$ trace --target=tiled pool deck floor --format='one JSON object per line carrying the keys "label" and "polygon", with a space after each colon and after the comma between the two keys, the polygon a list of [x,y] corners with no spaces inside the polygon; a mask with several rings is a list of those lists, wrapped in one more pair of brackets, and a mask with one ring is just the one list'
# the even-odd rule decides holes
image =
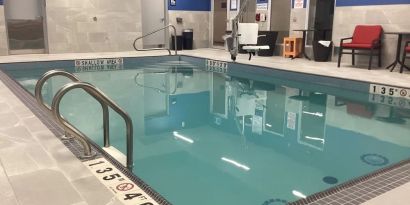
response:
{"label": "tiled pool deck floor", "polygon": [[[0,81],[0,205],[7,205],[98,205],[110,205],[123,204],[108,190],[99,181],[37,117],[16,97],[4,83]],[[255,57],[252,61],[248,61],[246,55],[241,55],[238,62],[294,71],[303,72],[342,78],[358,80],[404,87],[410,87],[410,77],[409,72],[402,74],[395,72],[391,73],[384,69],[370,70],[349,67],[336,68],[336,63],[332,62],[324,63],[319,63],[302,59],[291,60],[278,57]],[[156,51],[139,53],[133,52],[110,53],[66,54],[44,55],[25,55],[0,57],[0,63],[21,62],[99,58],[149,56],[161,55],[165,53]],[[372,199],[367,199],[366,205],[394,205],[409,204],[410,183],[406,184],[400,183],[401,178],[385,179],[399,187],[382,195],[383,192],[375,192]],[[225,51],[210,49],[201,49],[192,51],[185,51],[181,54],[228,61],[230,56]],[[410,165],[405,165],[398,170],[404,179],[410,177]],[[339,201],[328,201],[324,200],[320,203],[315,204],[346,204]],[[357,188],[356,192],[371,192],[371,190]],[[350,193],[339,192],[339,197],[343,198]],[[348,204],[360,204],[365,200],[358,200],[357,203],[352,202]]]}

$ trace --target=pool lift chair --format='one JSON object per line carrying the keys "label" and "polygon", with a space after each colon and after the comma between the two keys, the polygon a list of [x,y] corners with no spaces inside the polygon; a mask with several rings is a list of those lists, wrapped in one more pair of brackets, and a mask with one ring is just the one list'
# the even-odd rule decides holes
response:
{"label": "pool lift chair", "polygon": [[232,34],[226,39],[229,51],[231,55],[231,59],[235,62],[239,51],[239,45],[245,45],[241,48],[249,54],[249,59],[251,61],[252,55],[256,55],[257,52],[261,50],[269,50],[270,47],[267,45],[257,46],[258,37],[263,37],[258,35],[258,23],[239,23],[240,19],[246,11],[247,5],[250,0],[245,0],[242,5],[236,17],[232,21]]}

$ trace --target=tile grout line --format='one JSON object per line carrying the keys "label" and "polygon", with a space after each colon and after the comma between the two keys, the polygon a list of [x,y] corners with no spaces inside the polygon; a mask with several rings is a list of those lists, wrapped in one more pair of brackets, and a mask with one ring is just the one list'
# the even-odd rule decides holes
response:
{"label": "tile grout line", "polygon": [[7,179],[7,182],[10,186],[13,192],[13,197],[18,205],[20,205],[21,204],[17,198],[15,192],[14,188],[11,182],[10,183],[9,174],[8,176],[6,169],[5,171],[4,166],[2,161],[0,158],[0,165],[2,168],[5,175]]}

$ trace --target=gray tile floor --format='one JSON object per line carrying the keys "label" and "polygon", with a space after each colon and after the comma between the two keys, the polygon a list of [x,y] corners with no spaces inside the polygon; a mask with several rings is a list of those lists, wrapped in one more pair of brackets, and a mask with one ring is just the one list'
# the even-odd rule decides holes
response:
{"label": "gray tile floor", "polygon": [[108,205],[121,204],[108,189],[103,186],[92,174],[51,132],[45,125],[31,113],[4,84],[0,81],[0,198],[0,205],[48,205]]}
{"label": "gray tile floor", "polygon": [[[4,84],[0,81],[0,199],[1,205],[13,205],[17,204],[24,205],[67,205],[114,205],[121,204],[108,189],[106,189],[78,159],[47,128]],[[391,73],[383,69],[369,71],[362,68],[355,68],[346,65],[338,69],[335,62],[319,63],[302,59],[291,60],[278,57],[255,57],[252,61],[248,61],[246,55],[240,55],[237,62],[299,72],[343,78],[404,87],[410,87],[410,74],[400,74],[396,72]],[[75,59],[148,56],[163,55],[167,53],[155,51],[151,52],[94,53],[82,54],[62,54],[46,55],[42,54],[11,56],[0,57],[0,63],[34,61],[64,60]],[[406,184],[398,188],[368,201],[366,205],[379,204],[408,204],[405,199],[410,189],[410,184]],[[184,51],[182,54],[219,60],[229,61],[229,55],[226,51],[211,49],[202,49],[191,51]],[[396,203],[385,203],[392,200]]]}

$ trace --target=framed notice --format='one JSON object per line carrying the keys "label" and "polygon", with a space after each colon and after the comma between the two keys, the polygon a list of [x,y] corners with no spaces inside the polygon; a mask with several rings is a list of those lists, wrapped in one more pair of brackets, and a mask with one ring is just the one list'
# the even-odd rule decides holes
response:
{"label": "framed notice", "polygon": [[230,10],[233,11],[237,11],[238,9],[238,0],[230,0]]}
{"label": "framed notice", "polygon": [[304,8],[305,5],[304,4],[305,0],[294,0],[294,8]]}
{"label": "framed notice", "polygon": [[268,6],[269,0],[257,0],[257,6],[256,10],[259,11],[268,10]]}

